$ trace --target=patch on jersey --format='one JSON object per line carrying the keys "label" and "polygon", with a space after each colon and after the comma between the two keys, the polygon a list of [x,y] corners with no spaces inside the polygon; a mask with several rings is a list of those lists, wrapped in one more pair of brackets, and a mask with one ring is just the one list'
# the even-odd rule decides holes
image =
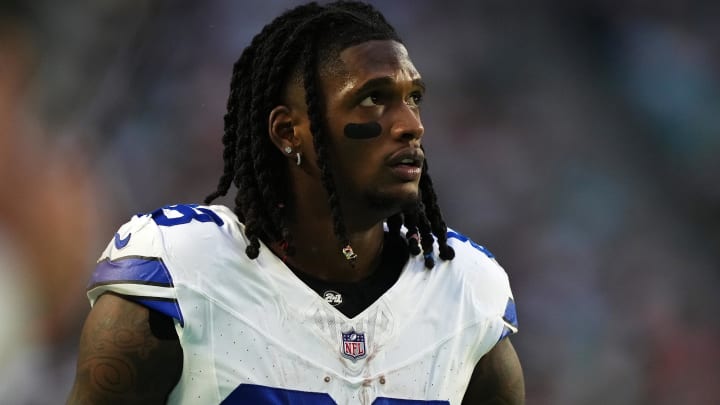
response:
{"label": "patch on jersey", "polygon": [[365,333],[357,332],[352,328],[349,332],[341,332],[342,337],[341,354],[345,357],[355,361],[363,358],[367,356],[365,340]]}
{"label": "patch on jersey", "polygon": [[331,290],[328,290],[323,293],[323,298],[330,304],[334,306],[338,306],[338,305],[342,304],[343,300],[342,295],[339,293],[335,291]]}

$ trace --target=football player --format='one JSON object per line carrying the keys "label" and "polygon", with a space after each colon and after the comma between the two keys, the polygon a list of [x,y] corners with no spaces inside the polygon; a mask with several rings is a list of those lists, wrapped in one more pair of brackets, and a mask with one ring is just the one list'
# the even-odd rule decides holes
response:
{"label": "football player", "polygon": [[397,34],[378,11],[366,4],[342,1],[323,5],[312,3],[289,10],[264,27],[234,64],[224,131],[224,170],[217,190],[206,199],[206,204],[227,193],[233,183],[238,189],[233,210],[220,205],[171,205],[134,218],[120,228],[101,256],[87,291],[93,307],[83,327],[76,379],[68,404],[523,404],[524,384],[519,360],[508,337],[517,331],[515,306],[507,275],[488,250],[446,226],[438,206],[422,144],[424,129],[419,115],[426,85]]}

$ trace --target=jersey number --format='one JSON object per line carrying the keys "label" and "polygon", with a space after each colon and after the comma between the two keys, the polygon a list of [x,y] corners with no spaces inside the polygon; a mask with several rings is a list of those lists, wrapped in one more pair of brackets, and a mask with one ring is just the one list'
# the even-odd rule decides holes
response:
{"label": "jersey number", "polygon": [[188,223],[194,220],[201,222],[213,222],[222,227],[224,223],[218,215],[208,208],[200,207],[196,204],[189,204],[185,205],[171,205],[160,208],[149,214],[158,226],[174,226]]}

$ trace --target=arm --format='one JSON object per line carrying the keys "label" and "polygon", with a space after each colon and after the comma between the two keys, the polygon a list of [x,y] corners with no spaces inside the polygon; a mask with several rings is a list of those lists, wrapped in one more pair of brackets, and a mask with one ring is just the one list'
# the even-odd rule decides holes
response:
{"label": "arm", "polygon": [[107,292],[99,298],[85,321],[80,341],[76,378],[67,402],[68,405],[100,404],[148,404],[165,404],[168,395],[178,381],[182,368],[182,350],[178,340],[158,338],[155,326],[151,331],[150,318],[150,310],[137,304]]}
{"label": "arm", "polygon": [[462,403],[466,405],[523,405],[525,401],[525,394],[524,379],[519,359],[509,339],[505,338],[496,344],[494,348],[480,359],[472,375]]}

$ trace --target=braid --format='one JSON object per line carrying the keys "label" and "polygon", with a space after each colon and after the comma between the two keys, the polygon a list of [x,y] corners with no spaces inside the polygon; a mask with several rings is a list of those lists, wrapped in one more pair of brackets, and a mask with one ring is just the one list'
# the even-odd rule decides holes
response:
{"label": "braid", "polygon": [[439,255],[442,260],[452,260],[455,255],[453,248],[448,245],[447,236],[447,227],[442,216],[440,209],[437,202],[437,198],[429,172],[429,167],[426,160],[422,168],[422,173],[420,181],[420,186],[423,203],[426,207],[425,214],[430,223],[433,234],[437,237],[439,248]]}
{"label": "braid", "polygon": [[434,267],[433,243],[437,237],[439,248],[439,257],[443,260],[452,260],[455,255],[454,249],[447,244],[447,227],[441,213],[429,174],[429,167],[426,160],[423,165],[420,183],[421,198],[414,209],[403,211],[404,223],[407,230],[406,235],[408,242],[408,249],[411,254],[418,255],[421,250],[418,242],[418,238],[424,254],[425,267],[430,268]]}
{"label": "braid", "polygon": [[333,230],[343,247],[350,246],[350,242],[347,236],[339,201],[330,167],[330,153],[328,152],[326,134],[321,113],[324,109],[317,81],[316,61],[314,55],[312,44],[308,42],[308,48],[305,53],[306,57],[304,66],[303,79],[305,84],[307,111],[310,122],[310,130],[313,135],[314,146],[317,154],[317,163],[320,170],[322,184],[327,191],[333,224]]}
{"label": "braid", "polygon": [[[401,40],[382,14],[369,5],[352,1],[339,1],[321,6],[314,2],[289,10],[264,27],[243,52],[233,67],[223,133],[223,171],[215,191],[205,198],[206,205],[227,193],[232,184],[239,188],[234,200],[234,211],[245,227],[244,232],[248,242],[246,253],[251,259],[259,255],[260,241],[279,242],[288,256],[294,253],[293,239],[288,227],[289,215],[286,205],[291,200],[286,157],[279,152],[268,136],[268,113],[282,102],[283,93],[290,79],[297,74],[304,86],[308,117],[322,183],[327,192],[334,233],[342,247],[352,253],[333,176],[329,140],[326,127],[325,106],[320,85],[320,75],[323,64],[332,61],[344,48],[370,40]],[[413,256],[426,251],[425,264],[428,268],[434,267],[433,244],[437,237],[442,260],[451,260],[455,252],[447,244],[447,232],[427,170],[424,165],[420,183],[421,198],[417,206],[387,218],[389,232],[399,235],[403,224],[407,229],[408,249]]]}
{"label": "braid", "polygon": [[430,222],[429,222],[425,213],[426,208],[420,200],[418,203],[418,227],[420,235],[420,242],[424,257],[425,267],[429,269],[434,267],[435,262],[434,259],[434,241],[435,239],[432,233]]}
{"label": "braid", "polygon": [[254,56],[256,47],[264,38],[268,32],[267,27],[261,33],[256,36],[234,64],[230,87],[230,93],[227,103],[227,112],[224,116],[224,132],[222,140],[224,147],[223,153],[224,169],[216,190],[205,198],[204,202],[208,204],[217,198],[226,194],[235,177],[238,149],[238,143],[239,131],[243,130],[244,118],[241,112],[246,109],[249,102],[248,93],[248,86],[243,85],[242,81],[248,73],[249,66]]}
{"label": "braid", "polygon": [[[263,52],[266,57],[260,60],[258,67],[254,69],[253,81],[257,86],[262,83],[268,84],[264,89],[258,88],[258,92],[262,91],[262,98],[259,109],[252,109],[251,120],[256,126],[250,131],[266,131],[267,123],[258,117],[252,115],[262,111],[269,111],[274,107],[273,101],[283,89],[284,83],[283,79],[288,73],[291,67],[286,64],[273,63],[277,60],[293,60],[300,54],[296,45],[297,38],[302,36],[310,25],[306,21],[300,25],[288,23],[280,26],[268,40]],[[261,191],[271,221],[264,231],[272,240],[280,240],[287,255],[293,255],[295,250],[291,234],[287,225],[287,218],[284,211],[288,187],[277,187],[275,180],[283,178],[283,156],[275,152],[268,137],[255,137],[253,149],[255,171],[258,175],[258,183],[262,185]],[[315,9],[316,5],[312,4],[308,7]]]}
{"label": "braid", "polygon": [[420,244],[420,236],[418,226],[418,215],[419,207],[415,207],[415,208],[409,211],[405,211],[403,214],[404,224],[407,230],[406,234],[406,238],[408,243],[408,251],[414,256],[418,255],[421,251]]}
{"label": "braid", "polygon": [[204,203],[208,204],[217,198],[226,194],[230,186],[234,176],[235,151],[237,140],[236,132],[237,130],[238,96],[238,84],[241,78],[243,69],[248,57],[248,52],[244,52],[240,59],[234,65],[230,88],[231,88],[227,103],[227,112],[224,117],[225,131],[222,138],[222,142],[224,146],[223,154],[224,168],[216,190],[205,198]]}
{"label": "braid", "polygon": [[400,236],[400,233],[403,222],[403,214],[396,214],[391,216],[387,219],[387,223],[389,232],[394,235]]}
{"label": "braid", "polygon": [[[260,238],[270,234],[274,240],[279,234],[286,240],[290,240],[290,234],[285,223],[286,215],[277,215],[282,204],[278,202],[282,197],[272,197],[268,179],[281,178],[285,176],[272,177],[281,171],[282,164],[280,156],[275,156],[275,164],[267,164],[265,152],[269,147],[267,137],[251,135],[261,134],[267,125],[261,117],[268,104],[274,95],[258,78],[258,72],[263,72],[271,60],[273,55],[269,53],[266,44],[279,43],[277,28],[286,33],[293,25],[293,21],[303,17],[318,7],[314,2],[287,12],[265,27],[252,41],[235,65],[228,102],[228,112],[225,117],[225,135],[223,136],[225,168],[217,191],[206,198],[206,204],[229,190],[229,180],[233,179],[238,189],[235,201],[235,212],[240,220],[245,223],[245,234],[249,242],[245,252],[251,258],[255,258],[259,254]],[[270,207],[273,215],[269,215],[267,207]],[[288,246],[287,250],[292,251],[292,247]],[[280,228],[279,233],[273,230]]]}
{"label": "braid", "polygon": [[[268,216],[265,205],[261,199],[261,175],[259,171],[263,157],[262,143],[265,137],[255,136],[243,136],[242,142],[238,142],[237,157],[235,164],[239,184],[238,189],[243,191],[236,197],[236,210],[243,211],[245,218],[245,234],[249,242],[245,253],[251,258],[255,258],[259,255],[260,239],[268,229]],[[256,52],[258,56],[253,58],[250,70],[245,76],[250,78],[250,83],[245,83],[244,90],[245,97],[241,102],[247,101],[243,110],[243,116],[238,119],[242,124],[243,134],[261,133],[258,127],[259,105],[262,101],[262,90],[255,79],[257,68],[257,60],[262,54],[261,46],[267,39],[269,32],[255,46]]]}

